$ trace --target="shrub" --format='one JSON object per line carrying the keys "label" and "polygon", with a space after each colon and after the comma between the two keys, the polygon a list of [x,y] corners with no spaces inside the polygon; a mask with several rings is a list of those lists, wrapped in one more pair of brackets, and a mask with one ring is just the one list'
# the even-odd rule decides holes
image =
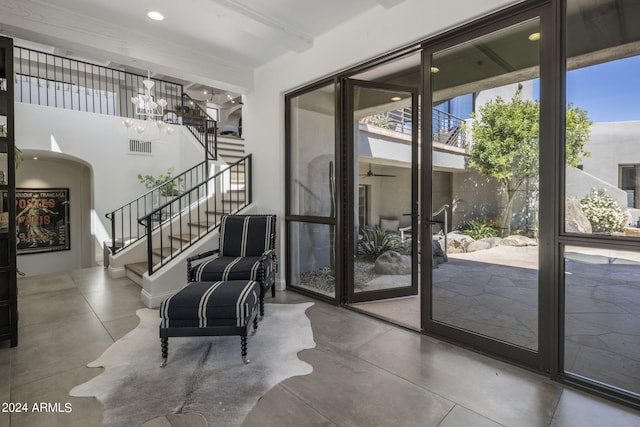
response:
{"label": "shrub", "polygon": [[596,189],[594,188],[591,193],[584,196],[580,201],[583,210],[592,227],[593,232],[608,233],[620,232],[628,219],[626,215],[612,197],[608,195],[604,189]]}
{"label": "shrub", "polygon": [[361,229],[362,237],[359,242],[358,247],[358,253],[364,257],[371,259],[374,259],[383,253],[392,250],[397,250],[402,248],[402,242],[397,234],[384,231],[378,226],[366,226]]}
{"label": "shrub", "polygon": [[496,220],[490,218],[486,216],[482,218],[477,218],[470,221],[466,225],[463,230],[463,234],[467,235],[477,240],[479,239],[486,238],[496,237],[500,236],[501,230]]}
{"label": "shrub", "polygon": [[154,177],[150,175],[146,175],[138,174],[139,182],[144,184],[147,189],[153,189],[159,186],[160,194],[163,196],[168,197],[172,197],[180,195],[183,178],[179,178],[178,180],[174,180],[173,173],[174,168],[172,167],[168,169],[166,176],[162,174],[157,177]]}

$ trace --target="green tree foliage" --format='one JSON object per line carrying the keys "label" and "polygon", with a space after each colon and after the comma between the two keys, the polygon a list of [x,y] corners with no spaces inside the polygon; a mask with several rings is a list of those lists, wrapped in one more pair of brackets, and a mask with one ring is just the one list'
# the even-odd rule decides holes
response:
{"label": "green tree foliage", "polygon": [[[501,222],[503,230],[508,232],[510,228],[514,197],[527,179],[536,178],[539,173],[539,125],[540,107],[537,101],[522,99],[518,89],[510,101],[497,97],[483,105],[478,112],[472,115],[472,134],[473,142],[470,166],[480,173],[497,179],[507,193],[507,205],[502,214]],[[566,164],[576,167],[583,157],[590,155],[583,149],[589,138],[591,122],[586,111],[569,104],[567,108],[566,121]]]}

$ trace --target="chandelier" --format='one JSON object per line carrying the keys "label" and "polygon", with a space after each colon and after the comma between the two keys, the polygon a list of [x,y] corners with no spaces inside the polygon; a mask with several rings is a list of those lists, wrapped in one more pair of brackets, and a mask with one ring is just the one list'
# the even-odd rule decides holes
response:
{"label": "chandelier", "polygon": [[[167,101],[162,98],[155,100],[151,93],[155,83],[150,77],[150,72],[148,72],[148,77],[142,81],[144,88],[144,93],[130,98],[135,107],[135,115],[142,120],[148,121],[153,120],[155,125],[158,129],[162,129],[165,124],[163,119],[164,113],[164,109],[167,105]],[[144,133],[146,129],[146,124],[140,124],[135,127],[136,132],[140,134]],[[128,128],[134,125],[133,119],[126,119],[122,123]],[[173,132],[173,127],[167,126],[164,130],[170,136]]]}
{"label": "chandelier", "polygon": [[148,78],[143,80],[144,90],[144,94],[132,97],[131,100],[135,107],[135,113],[144,119],[149,120],[157,119],[162,117],[164,113],[164,108],[167,104],[167,101],[161,98],[155,101],[151,94],[151,90],[156,83],[150,79],[150,71],[148,74]]}

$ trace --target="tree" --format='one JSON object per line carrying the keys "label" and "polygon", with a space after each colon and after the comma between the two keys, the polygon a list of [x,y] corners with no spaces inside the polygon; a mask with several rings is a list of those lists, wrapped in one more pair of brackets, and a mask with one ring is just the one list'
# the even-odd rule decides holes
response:
{"label": "tree", "polygon": [[[528,179],[537,178],[539,173],[539,105],[537,101],[521,99],[519,88],[508,103],[499,96],[480,107],[478,113],[472,114],[472,135],[473,143],[470,154],[471,158],[470,166],[482,174],[495,178],[501,185],[507,196],[507,203],[501,218],[502,229],[508,232],[510,228],[514,198],[517,192]],[[576,167],[583,157],[590,155],[583,149],[590,136],[591,122],[586,111],[574,106],[570,103],[567,107],[566,120],[566,164]]]}

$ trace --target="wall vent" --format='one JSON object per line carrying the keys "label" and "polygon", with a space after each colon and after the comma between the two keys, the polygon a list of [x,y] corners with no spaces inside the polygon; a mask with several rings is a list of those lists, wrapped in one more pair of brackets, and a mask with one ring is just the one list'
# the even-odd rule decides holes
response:
{"label": "wall vent", "polygon": [[139,140],[129,139],[129,154],[139,154],[152,155],[152,141]]}

